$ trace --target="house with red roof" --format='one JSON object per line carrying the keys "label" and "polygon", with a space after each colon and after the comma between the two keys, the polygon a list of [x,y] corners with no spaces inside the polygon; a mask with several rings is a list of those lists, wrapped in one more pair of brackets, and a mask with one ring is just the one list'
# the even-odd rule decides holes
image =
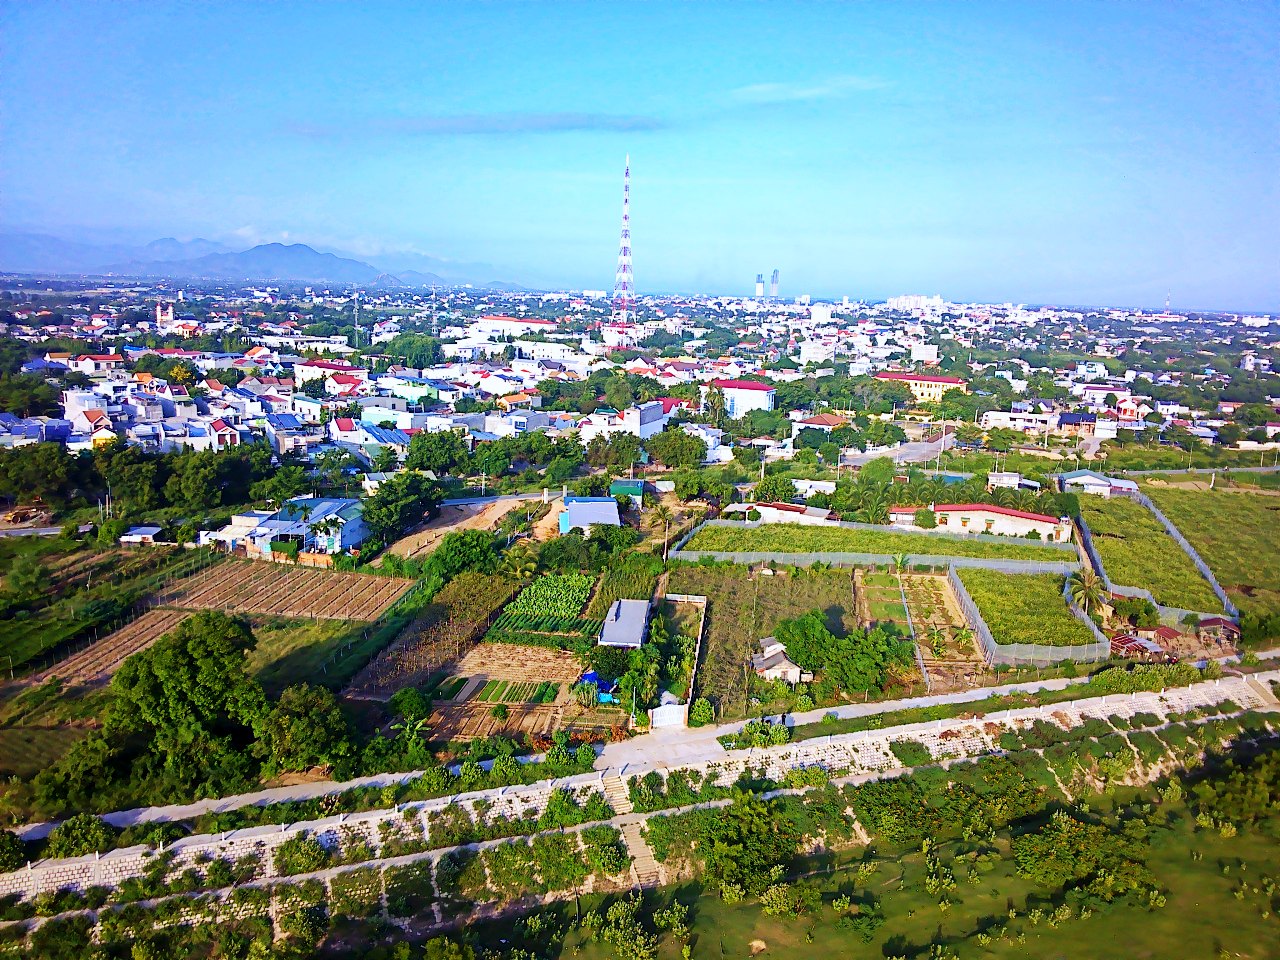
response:
{"label": "house with red roof", "polygon": [[919,506],[896,506],[889,509],[891,521],[894,526],[920,530],[914,515],[922,508],[933,512],[936,530],[956,533],[985,534],[1026,537],[1035,532],[1042,540],[1059,543],[1071,541],[1072,527],[1069,518],[1056,518],[1046,515],[988,504],[937,504],[923,508]]}
{"label": "house with red roof", "polygon": [[754,410],[772,411],[775,407],[776,387],[769,383],[743,379],[716,379],[700,388],[703,409],[705,408],[710,391],[714,389],[723,392],[726,414],[733,419],[739,418]]}
{"label": "house with red roof", "polygon": [[824,413],[797,420],[792,421],[792,435],[793,439],[806,429],[814,429],[822,431],[829,435],[835,429],[848,426],[849,420],[834,414]]}
{"label": "house with red roof", "polygon": [[957,389],[965,393],[969,393],[967,385],[962,379],[950,376],[917,374],[907,372],[881,371],[874,375],[875,379],[885,382],[901,383],[909,388],[915,400],[922,403],[939,402],[948,390]]}

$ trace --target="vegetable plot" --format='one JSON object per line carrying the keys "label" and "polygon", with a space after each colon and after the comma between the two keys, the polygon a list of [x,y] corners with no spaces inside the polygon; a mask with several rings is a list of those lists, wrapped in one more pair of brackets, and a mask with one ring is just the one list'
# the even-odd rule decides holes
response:
{"label": "vegetable plot", "polygon": [[1069,610],[1062,595],[1063,578],[1053,575],[1010,575],[994,571],[972,568],[956,571],[986,622],[997,644],[1023,643],[1062,646],[1080,645],[1094,642],[1095,637]]}
{"label": "vegetable plot", "polygon": [[505,613],[526,615],[531,617],[564,619],[577,617],[590,595],[594,579],[584,574],[565,574],[542,577],[536,580],[522,591],[516,601],[507,607]]}

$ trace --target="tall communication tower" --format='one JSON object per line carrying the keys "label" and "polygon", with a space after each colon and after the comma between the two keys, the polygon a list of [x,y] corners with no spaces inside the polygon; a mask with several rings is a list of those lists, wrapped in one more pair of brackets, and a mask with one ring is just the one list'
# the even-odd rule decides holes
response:
{"label": "tall communication tower", "polygon": [[621,320],[625,322],[634,312],[634,295],[629,205],[630,178],[629,155],[627,155],[624,176],[624,193],[621,231],[613,297],[613,305]]}
{"label": "tall communication tower", "polygon": [[779,293],[779,271],[776,267],[772,272],[770,286],[770,294],[771,298],[776,299]]}

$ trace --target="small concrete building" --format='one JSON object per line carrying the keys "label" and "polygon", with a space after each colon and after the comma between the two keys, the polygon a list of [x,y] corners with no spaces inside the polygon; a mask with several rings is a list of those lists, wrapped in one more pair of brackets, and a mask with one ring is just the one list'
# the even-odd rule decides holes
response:
{"label": "small concrete building", "polygon": [[793,685],[800,682],[807,682],[813,679],[813,674],[803,670],[788,657],[785,645],[770,635],[759,640],[760,652],[753,655],[751,661],[753,670],[763,679],[770,681],[781,680]]}
{"label": "small concrete building", "polygon": [[616,526],[621,525],[617,501],[612,497],[567,497],[564,501],[564,508],[559,516],[559,533],[563,535],[574,529],[580,529],[584,535],[589,535],[591,526],[597,524]]}
{"label": "small concrete building", "polygon": [[603,646],[637,649],[642,645],[647,627],[650,604],[648,600],[620,599],[612,604],[600,632],[598,643]]}
{"label": "small concrete building", "polygon": [[915,515],[920,509],[931,509],[936,518],[936,529],[949,532],[975,534],[988,534],[1023,537],[1035,531],[1045,541],[1064,543],[1072,539],[1072,526],[1068,518],[1060,518],[988,504],[971,504],[938,504],[928,508],[913,506],[899,506],[890,508],[891,521],[894,526],[916,528]]}

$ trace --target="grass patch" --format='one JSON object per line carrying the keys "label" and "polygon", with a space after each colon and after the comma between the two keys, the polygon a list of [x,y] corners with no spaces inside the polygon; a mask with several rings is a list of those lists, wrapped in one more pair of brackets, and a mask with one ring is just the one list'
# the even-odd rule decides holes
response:
{"label": "grass patch", "polygon": [[[363,634],[367,630],[372,636],[376,631],[361,624],[348,621],[299,619],[253,616],[252,627],[257,643],[247,655],[248,669],[257,676],[269,693],[276,693],[293,684],[304,682],[338,687],[354,673],[354,669],[343,672],[341,663],[346,660],[363,665],[368,656],[359,657],[356,650],[368,644]],[[351,656],[346,656],[344,650],[351,646]],[[336,662],[331,662],[338,653],[344,653]]]}
{"label": "grass patch", "polygon": [[1280,539],[1275,535],[1280,526],[1280,497],[1230,491],[1200,491],[1149,486],[1144,490],[1155,504],[1178,528],[1213,571],[1220,584],[1242,610],[1259,614],[1280,613]]}
{"label": "grass patch", "polygon": [[29,778],[57,761],[77,742],[88,734],[89,730],[66,727],[32,728],[0,728],[0,775]]}
{"label": "grass patch", "polygon": [[1190,559],[1149,510],[1128,498],[1081,497],[1081,512],[1091,531],[1095,546],[1109,577],[1114,583],[1147,589],[1161,605],[1208,612],[1220,610],[1221,605],[1208,583],[1199,573]]}
{"label": "grass patch", "polygon": [[1024,643],[1057,646],[1069,646],[1096,642],[1093,633],[1071,613],[1062,595],[1063,578],[1053,575],[1011,575],[992,571],[969,568],[956,571],[972,597],[998,644]]}
{"label": "grass patch", "polygon": [[1010,538],[1008,543],[952,538],[927,534],[788,524],[770,524],[755,528],[737,525],[705,527],[696,534],[685,548],[693,551],[804,553],[858,553],[888,555],[904,553],[914,556],[949,556],[987,558],[1073,561],[1073,556],[1052,546]]}

